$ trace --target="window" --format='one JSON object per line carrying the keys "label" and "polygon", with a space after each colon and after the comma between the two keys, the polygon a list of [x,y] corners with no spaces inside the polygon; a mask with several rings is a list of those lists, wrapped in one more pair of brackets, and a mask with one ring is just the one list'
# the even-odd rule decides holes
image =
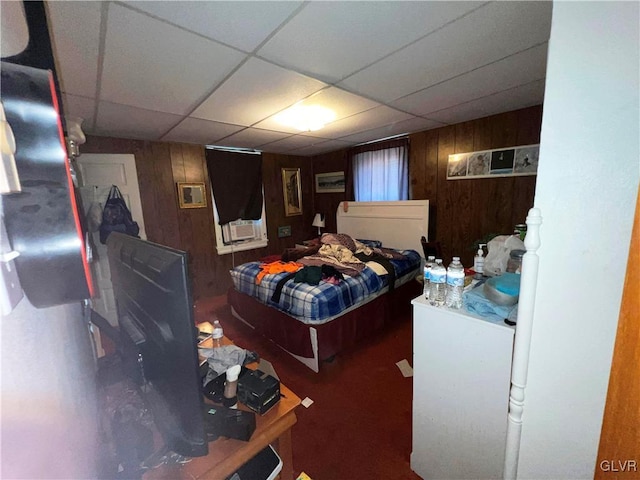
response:
{"label": "window", "polygon": [[245,220],[239,219],[220,226],[219,218],[214,195],[212,190],[212,200],[216,238],[216,250],[219,255],[248,250],[266,247],[268,243],[266,217],[263,203],[261,219],[255,220]]}
{"label": "window", "polygon": [[212,200],[217,254],[224,254],[253,249],[266,247],[268,242],[262,178],[262,159],[260,153],[207,147],[206,154],[207,166],[212,187]]}
{"label": "window", "polygon": [[356,201],[391,201],[408,199],[408,139],[401,139],[372,145],[365,145],[354,150],[352,158],[354,197]]}

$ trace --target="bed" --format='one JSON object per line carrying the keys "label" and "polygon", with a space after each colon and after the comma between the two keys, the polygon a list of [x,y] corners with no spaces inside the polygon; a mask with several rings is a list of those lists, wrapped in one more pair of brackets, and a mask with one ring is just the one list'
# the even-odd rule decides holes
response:
{"label": "bed", "polygon": [[[262,276],[258,286],[255,280],[261,269],[261,262],[251,262],[232,268],[231,274],[234,285],[228,292],[228,302],[235,317],[252,327],[260,334],[270,339],[295,358],[314,371],[319,372],[321,363],[391,324],[398,318],[405,318],[410,311],[410,301],[420,293],[421,285],[415,281],[423,263],[421,237],[428,234],[428,200],[394,202],[341,202],[336,212],[337,232],[359,240],[366,240],[365,245],[372,247],[381,246],[383,253],[389,253],[392,249],[403,254],[390,259],[395,275],[385,275],[379,264],[370,264],[357,275],[344,275],[342,281],[333,283],[322,281],[316,286],[294,281],[294,273],[284,272]],[[297,261],[304,262],[313,257],[304,257]],[[381,261],[383,268],[389,269],[389,264]],[[273,296],[280,283],[279,295]]]}

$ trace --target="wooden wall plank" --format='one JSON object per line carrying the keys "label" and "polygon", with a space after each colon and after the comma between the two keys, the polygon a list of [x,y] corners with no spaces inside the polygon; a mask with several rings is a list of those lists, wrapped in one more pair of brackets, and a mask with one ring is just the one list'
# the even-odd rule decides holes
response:
{"label": "wooden wall plank", "polygon": [[447,164],[449,155],[455,153],[455,146],[456,130],[454,126],[442,128],[438,132],[438,152],[437,179],[438,189],[436,199],[436,230],[430,240],[441,242],[444,259],[451,258],[453,230],[456,228],[454,219],[447,214],[453,209],[452,201],[455,203],[448,194],[447,186],[449,181],[447,181]]}
{"label": "wooden wall plank", "polygon": [[[443,243],[445,263],[449,262],[453,255],[460,255],[464,265],[471,267],[475,253],[474,243],[489,234],[511,234],[515,224],[522,223],[533,204],[536,176],[457,180],[446,180],[446,168],[449,154],[486,150],[539,143],[542,114],[542,106],[536,106],[479,119],[461,124],[410,134],[410,148],[409,167],[412,199],[427,198],[430,202],[429,238]],[[315,172],[337,170],[334,160],[340,152],[313,157]],[[323,201],[323,194],[316,194],[315,198],[318,205]],[[342,164],[346,166],[346,150],[342,150],[344,157]]]}
{"label": "wooden wall plank", "polygon": [[416,200],[427,199],[426,193],[427,181],[426,183],[427,161],[427,132],[420,132],[410,136],[409,145],[409,197]]}

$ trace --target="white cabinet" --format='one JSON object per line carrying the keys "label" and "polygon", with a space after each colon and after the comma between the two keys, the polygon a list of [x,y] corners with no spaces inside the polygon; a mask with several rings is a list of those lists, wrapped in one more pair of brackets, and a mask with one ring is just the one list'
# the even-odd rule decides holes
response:
{"label": "white cabinet", "polygon": [[502,478],[506,436],[514,328],[501,323],[495,323],[461,310],[432,307],[422,296],[413,300],[413,369],[413,430],[411,462],[411,469],[425,479],[485,479]]}

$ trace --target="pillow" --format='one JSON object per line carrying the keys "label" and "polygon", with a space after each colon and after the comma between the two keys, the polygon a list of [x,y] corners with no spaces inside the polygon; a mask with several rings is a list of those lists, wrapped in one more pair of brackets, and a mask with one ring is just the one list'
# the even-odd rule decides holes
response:
{"label": "pillow", "polygon": [[323,244],[336,245],[340,245],[345,247],[351,251],[351,252],[355,252],[357,247],[352,237],[346,234],[330,233],[324,233],[319,241]]}

